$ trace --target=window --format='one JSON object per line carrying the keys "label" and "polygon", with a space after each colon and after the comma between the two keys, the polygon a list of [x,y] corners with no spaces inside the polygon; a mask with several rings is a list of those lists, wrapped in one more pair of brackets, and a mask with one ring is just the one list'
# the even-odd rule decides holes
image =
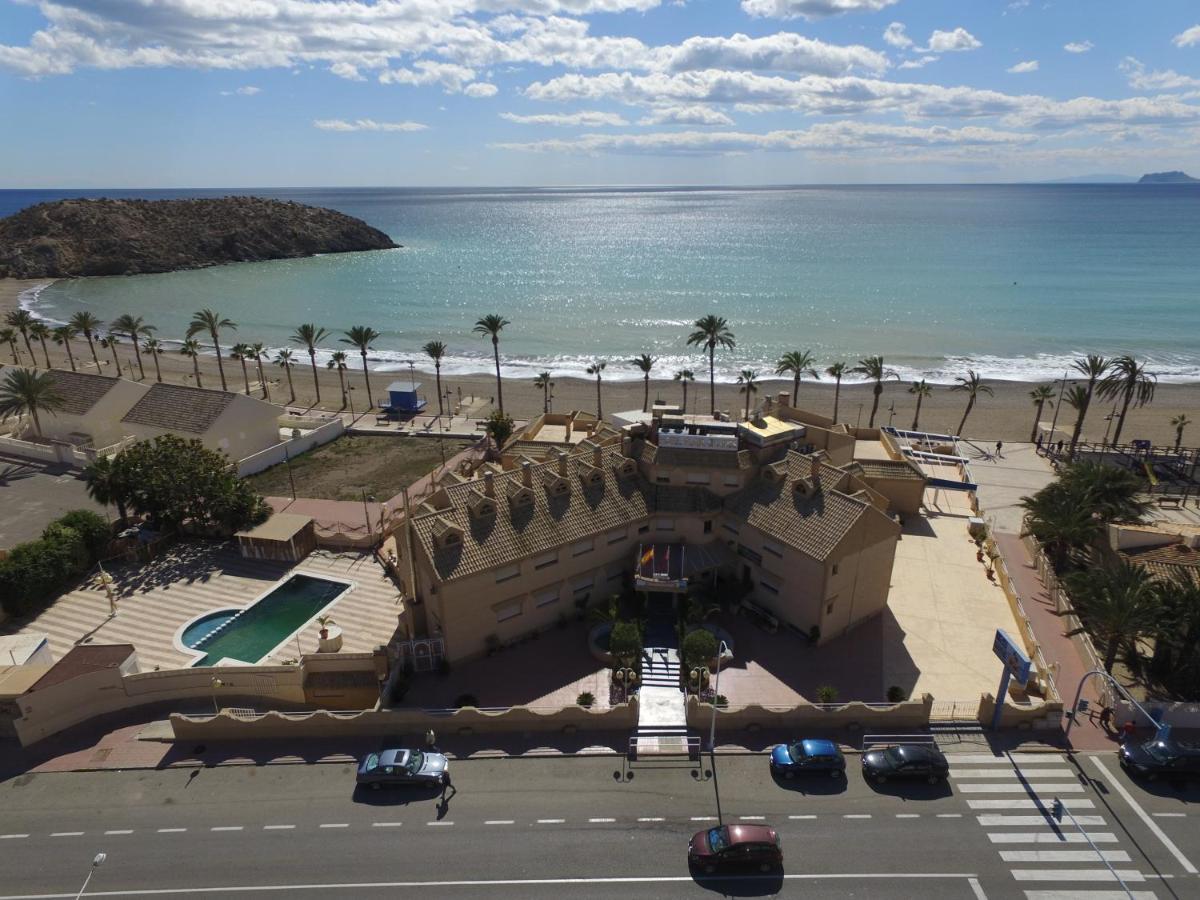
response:
{"label": "window", "polygon": [[496,583],[501,583],[516,577],[520,575],[520,564],[513,564],[497,570],[495,579]]}
{"label": "window", "polygon": [[725,475],[723,479],[723,485],[727,487],[737,487],[740,483],[738,475]]}
{"label": "window", "polygon": [[520,600],[511,600],[493,607],[495,614],[497,623],[501,623],[521,615],[522,611],[522,605]]}
{"label": "window", "polygon": [[686,476],[686,481],[688,484],[703,485],[707,485],[711,483],[711,477],[708,473],[700,472],[689,472]]}
{"label": "window", "polygon": [[765,578],[760,578],[758,583],[760,588],[772,594],[778,594],[779,590],[778,585],[771,581]]}
{"label": "window", "polygon": [[839,568],[838,564],[834,564],[832,567],[832,573],[833,575],[837,575],[839,570]]}
{"label": "window", "polygon": [[671,480],[669,475],[656,475],[656,482],[660,484],[669,484]]}
{"label": "window", "polygon": [[783,548],[779,545],[769,541],[764,541],[762,547],[764,551],[778,557],[782,557],[783,553]]}
{"label": "window", "polygon": [[607,544],[611,545],[623,541],[627,536],[627,529],[620,529],[609,533],[606,537]]}
{"label": "window", "polygon": [[762,556],[758,553],[743,545],[739,544],[737,548],[738,555],[757,564],[762,564]]}
{"label": "window", "polygon": [[572,548],[572,556],[576,557],[591,552],[594,548],[594,539],[586,539],[575,544]]}
{"label": "window", "polygon": [[832,614],[835,605],[835,601],[831,600],[826,607],[826,615]]}
{"label": "window", "polygon": [[675,523],[673,519],[657,519],[655,522],[655,529],[659,531],[673,531],[675,527]]}
{"label": "window", "polygon": [[639,526],[638,531],[639,534],[644,534],[649,532],[650,528],[649,524],[646,524]]}
{"label": "window", "polygon": [[558,556],[557,551],[552,551],[534,559],[534,570],[540,570],[556,564],[558,561]]}
{"label": "window", "polygon": [[735,535],[739,534],[739,529],[737,526],[727,522],[722,523],[722,528],[727,531]]}
{"label": "window", "polygon": [[580,579],[573,583],[573,593],[577,598],[582,595],[588,594],[593,590],[594,576],[589,574],[585,579]]}
{"label": "window", "polygon": [[558,587],[540,592],[535,597],[535,607],[540,608],[556,603],[560,598],[560,592]]}
{"label": "window", "polygon": [[712,520],[704,520],[703,525],[703,533],[708,534],[712,532],[712,528],[713,524]]}
{"label": "window", "polygon": [[443,539],[443,545],[448,546],[455,545],[460,543],[460,536],[455,532],[448,532]]}

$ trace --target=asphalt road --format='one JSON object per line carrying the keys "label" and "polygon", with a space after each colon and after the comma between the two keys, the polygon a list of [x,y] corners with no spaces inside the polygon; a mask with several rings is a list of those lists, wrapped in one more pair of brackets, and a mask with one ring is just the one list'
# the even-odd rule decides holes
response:
{"label": "asphalt road", "polygon": [[[354,791],[351,766],[283,766],[22,776],[0,784],[0,900],[18,897],[74,897],[96,851],[107,853],[85,896],[247,897],[255,894],[347,898],[416,891],[435,898],[489,896],[609,898],[733,896],[1083,900],[1123,897],[1118,876],[1140,897],[1200,897],[1200,879],[1187,868],[1200,859],[1200,790],[1134,785],[1118,772],[1112,754],[1093,757],[1019,756],[1008,758],[952,757],[953,777],[948,785],[878,786],[864,783],[851,757],[849,779],[812,778],[775,783],[762,757],[718,757],[715,779],[691,768],[637,766],[627,781],[619,758],[482,760],[452,762],[454,789],[445,795]],[[781,833],[786,865],[781,874],[694,879],[686,865],[687,838],[721,820],[767,822]],[[1073,824],[1055,824],[1043,813],[1051,795],[1061,795],[1120,875],[1115,877]]]}

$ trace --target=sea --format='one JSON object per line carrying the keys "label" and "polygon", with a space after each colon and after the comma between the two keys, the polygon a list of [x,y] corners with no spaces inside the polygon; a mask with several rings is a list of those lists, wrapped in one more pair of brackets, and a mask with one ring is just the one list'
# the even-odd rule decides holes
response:
{"label": "sea", "polygon": [[460,375],[492,371],[490,342],[471,331],[479,316],[497,312],[510,322],[501,333],[502,370],[512,377],[581,375],[593,359],[607,359],[606,379],[641,378],[627,360],[646,352],[657,358],[658,378],[689,368],[703,379],[707,360],[686,342],[694,320],[711,312],[726,317],[737,347],[717,353],[717,378],[731,381],[745,368],[766,375],[787,350],[810,350],[820,367],[878,354],[904,378],[948,383],[971,367],[988,378],[1029,381],[1057,378],[1080,353],[1134,354],[1166,382],[1200,380],[1200,185],[1064,185],[858,186],[751,188],[626,187],[529,189],[401,188],[126,191],[0,191],[0,216],[60,197],[206,197],[250,194],[333,208],[368,221],[402,245],[401,249],[225,266],[166,274],[62,280],[22,300],[34,313],[57,322],[84,308],[107,320],[127,312],[144,317],[164,340],[181,339],[194,310],[209,306],[238,324],[228,339],[284,347],[296,325],[310,321],[330,331],[329,350],[351,325],[369,325],[381,333],[371,359],[374,369],[406,370],[409,359],[422,366],[422,345],[437,338],[449,346],[443,372]]}

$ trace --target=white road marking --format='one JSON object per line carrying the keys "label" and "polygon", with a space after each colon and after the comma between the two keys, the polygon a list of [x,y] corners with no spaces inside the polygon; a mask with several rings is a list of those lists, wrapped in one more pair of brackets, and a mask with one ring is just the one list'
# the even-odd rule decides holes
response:
{"label": "white road marking", "polygon": [[665,821],[664,817],[640,817],[636,820],[639,822],[660,822]]}
{"label": "white road marking", "polygon": [[1085,787],[1077,782],[1061,783],[1041,783],[1031,786],[1020,783],[1005,783],[979,784],[975,783],[957,784],[957,790],[962,793],[999,793],[1032,794],[1037,796],[1048,795],[1052,796],[1064,793],[1084,793]]}
{"label": "white road marking", "polygon": [[[1046,826],[1050,824],[1045,816],[1037,815],[1018,815],[984,814],[976,817],[980,824],[985,827],[1014,826],[1034,826],[1041,825]],[[1076,815],[1075,820],[1079,825],[1088,826],[1102,826],[1106,825],[1104,818],[1098,815]]]}
{"label": "white road marking", "polygon": [[440,820],[442,821],[430,821],[426,823],[427,826],[432,827],[446,827],[453,826],[454,822],[450,821]]}
{"label": "white road marking", "polygon": [[868,819],[872,818],[872,814],[844,814],[842,818],[851,819]]}
{"label": "white road marking", "polygon": [[390,827],[401,827],[403,823],[399,822],[372,822],[373,827],[379,827],[383,828]]}
{"label": "white road marking", "polygon": [[962,764],[985,764],[1002,765],[1008,763],[1037,763],[1049,765],[1061,763],[1064,758],[1061,754],[1023,753],[1018,752],[999,756],[988,754],[947,754],[946,759],[951,767]]}
{"label": "white road marking", "polygon": [[1003,862],[1026,863],[1066,863],[1099,862],[1105,861],[1126,863],[1131,861],[1128,852],[1121,850],[1099,851],[1089,850],[1004,850],[999,852]]}
{"label": "white road marking", "polygon": [[272,825],[264,825],[263,830],[293,830],[296,826],[293,824],[274,824]]}
{"label": "white road marking", "polygon": [[913,813],[901,813],[895,815],[896,818],[901,819],[906,819],[919,818],[921,814]]}
{"label": "white road marking", "polygon": [[950,777],[957,779],[1012,778],[1033,779],[1055,777],[1063,777],[1070,778],[1075,774],[1072,770],[1063,768],[1045,769],[1013,769],[969,769],[950,772]]}
{"label": "white road marking", "polygon": [[[1002,809],[1017,810],[1049,809],[1052,803],[1048,805],[1036,800],[1030,799],[976,800],[967,800],[968,807],[973,810],[998,810]],[[1064,799],[1063,804],[1069,810],[1094,809],[1095,805],[1094,801],[1083,799]]]}
{"label": "white road marking", "polygon": [[694,822],[703,822],[716,821],[716,816],[693,816],[690,820]]}
{"label": "white road marking", "polygon": [[210,831],[217,832],[229,832],[242,831],[244,827],[242,826],[218,826],[210,828]]}
{"label": "white road marking", "polygon": [[6,834],[0,835],[0,840],[17,839],[21,839],[30,837],[28,833],[14,833],[10,834]]}
{"label": "white road marking", "polygon": [[766,816],[755,815],[743,815],[738,818],[743,821],[764,821]]}
{"label": "white road marking", "polygon": [[594,818],[588,818],[589,823],[611,823],[615,822],[615,818],[598,817]]}
{"label": "white road marking", "polygon": [[157,833],[185,833],[188,829],[184,827],[174,827],[172,828],[162,828],[156,829]]}
{"label": "white road marking", "polygon": [[501,825],[513,825],[515,820],[509,819],[505,820],[486,820],[484,824],[492,826]]}
{"label": "white road marking", "polygon": [[[1112,882],[1117,880],[1113,872],[1106,869],[1013,869],[1012,873],[1016,881],[1079,881]],[[1145,878],[1141,872],[1136,870],[1116,870],[1122,880],[1127,883],[1136,882],[1144,882]]]}
{"label": "white road marking", "polygon": [[940,813],[942,814],[937,814],[936,818],[948,819],[952,818],[955,819],[962,818],[964,814],[960,813]]}
{"label": "white road marking", "polygon": [[134,833],[132,829],[115,829],[113,830],[107,830],[102,833],[105,835],[126,835]]}
{"label": "white road marking", "polygon": [[1151,815],[1160,818],[1182,818],[1187,816],[1187,814],[1182,812],[1156,812]]}
{"label": "white road marking", "polygon": [[789,820],[812,820],[818,817],[814,814],[806,814],[802,815],[788,815]]}
{"label": "white road marking", "polygon": [[1024,843],[1047,844],[1060,844],[1069,843],[1078,844],[1087,843],[1089,836],[1093,843],[1117,843],[1117,838],[1113,832],[1096,832],[1086,835],[1080,832],[1072,832],[1062,833],[1050,831],[1044,832],[988,832],[988,837],[993,844],[1017,844]]}
{"label": "white road marking", "polygon": [[50,837],[61,837],[80,836],[84,835],[84,831],[75,831],[71,832],[59,832],[51,833]]}
{"label": "white road marking", "polygon": [[1121,796],[1138,815],[1166,848],[1170,851],[1189,874],[1197,874],[1197,869],[1153,820],[1097,756],[1090,757],[1096,766],[1106,777],[1110,786],[1118,792]]}
{"label": "white road marking", "polygon": [[1132,900],[1156,900],[1156,896],[1153,892],[1145,891],[1137,891],[1128,894],[1124,891],[1090,890],[1025,890],[1026,900]]}
{"label": "white road marking", "polygon": [[980,884],[977,878],[968,878],[968,884],[971,888],[976,900],[987,900],[987,897]]}
{"label": "white road marking", "polygon": [[333,829],[348,828],[350,824],[346,823],[324,823],[319,825],[319,829]]}
{"label": "white road marking", "polygon": [[537,819],[536,822],[538,824],[562,824],[566,821],[561,818],[549,818],[547,819]]}

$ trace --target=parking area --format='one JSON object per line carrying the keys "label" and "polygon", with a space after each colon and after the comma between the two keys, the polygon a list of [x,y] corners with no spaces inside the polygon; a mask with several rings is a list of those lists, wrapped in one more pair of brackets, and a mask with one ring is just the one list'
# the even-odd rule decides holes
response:
{"label": "parking area", "polygon": [[63,466],[34,461],[0,453],[0,548],[11,548],[17,544],[37,538],[48,524],[67,512],[76,509],[89,509],[104,514],[106,510],[88,497],[85,484],[79,472]]}

